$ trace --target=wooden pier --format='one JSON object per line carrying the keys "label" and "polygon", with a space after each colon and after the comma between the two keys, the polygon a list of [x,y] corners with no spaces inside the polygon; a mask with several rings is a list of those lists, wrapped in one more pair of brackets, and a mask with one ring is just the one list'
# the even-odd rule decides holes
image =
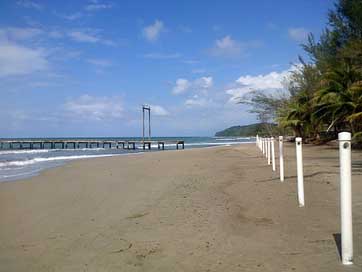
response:
{"label": "wooden pier", "polygon": [[139,148],[151,150],[153,145],[157,145],[157,150],[165,150],[165,144],[174,145],[176,149],[184,148],[184,140],[166,141],[150,141],[124,140],[126,141],[110,140],[103,141],[95,140],[87,140],[81,139],[83,140],[0,140],[0,150],[13,150],[36,149],[64,149],[97,148],[120,149],[135,150]]}

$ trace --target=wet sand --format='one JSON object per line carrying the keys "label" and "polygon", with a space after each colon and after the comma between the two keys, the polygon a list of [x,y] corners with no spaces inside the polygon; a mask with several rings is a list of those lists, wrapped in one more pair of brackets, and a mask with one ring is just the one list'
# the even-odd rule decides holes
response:
{"label": "wet sand", "polygon": [[355,264],[347,267],[341,264],[337,246],[339,234],[339,173],[338,150],[330,147],[304,146],[305,198],[306,207],[298,208],[296,190],[295,145],[289,144],[285,147],[286,159],[286,179],[284,183],[279,182],[278,173],[273,173],[253,143],[236,146],[161,152],[77,161],[47,171],[36,177],[21,181],[0,183],[0,271],[241,271],[362,271],[362,152],[353,152],[353,211]]}

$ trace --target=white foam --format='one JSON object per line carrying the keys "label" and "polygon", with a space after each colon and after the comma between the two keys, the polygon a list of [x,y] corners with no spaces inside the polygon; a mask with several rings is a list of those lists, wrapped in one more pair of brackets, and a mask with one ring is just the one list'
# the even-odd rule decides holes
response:
{"label": "white foam", "polygon": [[235,139],[240,140],[248,140],[255,139],[255,137],[238,137]]}
{"label": "white foam", "polygon": [[[17,154],[32,154],[43,153],[47,153],[52,150],[46,149],[42,149],[40,150],[35,149],[31,150],[12,150],[0,151],[0,155]],[[55,149],[54,150],[55,152]]]}
{"label": "white foam", "polygon": [[234,140],[235,142],[236,138],[215,138],[216,141],[233,141]]}
{"label": "white foam", "polygon": [[185,143],[185,146],[210,146],[212,145],[217,146],[230,145],[245,144],[252,143],[250,142],[221,142],[223,143],[219,142],[215,143],[216,142],[202,142],[200,143]]}
{"label": "white foam", "polygon": [[18,173],[10,175],[0,175],[0,183],[1,181],[1,180],[10,179],[15,179],[17,177],[24,176],[28,176],[33,175],[39,172],[40,170],[39,169],[35,170],[26,172]]}
{"label": "white foam", "polygon": [[23,150],[8,150],[0,151],[0,155],[23,154],[32,154],[45,153],[59,151],[97,151],[106,150],[106,148],[78,148],[76,149],[41,149]]}
{"label": "white foam", "polygon": [[123,154],[105,154],[103,155],[88,155],[68,156],[63,156],[44,158],[35,158],[26,160],[18,161],[14,161],[2,162],[0,163],[0,167],[17,166],[22,166],[29,165],[37,163],[53,161],[63,161],[67,160],[84,159],[91,158],[104,157],[108,157],[121,155]]}
{"label": "white foam", "polygon": [[226,140],[248,140],[256,138],[254,137],[213,137],[213,139],[217,140],[215,141]]}

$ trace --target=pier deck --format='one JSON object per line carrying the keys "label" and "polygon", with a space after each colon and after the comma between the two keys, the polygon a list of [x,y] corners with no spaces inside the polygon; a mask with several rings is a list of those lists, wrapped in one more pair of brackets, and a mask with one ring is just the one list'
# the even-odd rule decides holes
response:
{"label": "pier deck", "polygon": [[69,149],[92,148],[109,148],[134,150],[138,148],[147,149],[151,150],[153,145],[158,147],[156,148],[160,150],[165,150],[165,144],[175,146],[176,149],[184,148],[184,140],[164,141],[154,141],[150,140],[146,141],[138,140],[125,140],[121,141],[117,140],[110,140],[102,141],[90,139],[91,140],[30,140],[0,140],[0,150],[13,150],[36,149]]}

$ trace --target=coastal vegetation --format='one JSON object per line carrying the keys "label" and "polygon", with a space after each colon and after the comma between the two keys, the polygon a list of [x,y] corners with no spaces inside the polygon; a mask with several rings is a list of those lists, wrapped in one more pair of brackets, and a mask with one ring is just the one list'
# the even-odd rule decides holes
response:
{"label": "coastal vegetation", "polygon": [[277,124],[263,123],[255,123],[257,124],[253,124],[241,126],[233,126],[218,132],[216,132],[215,136],[218,137],[249,137],[257,135],[262,135],[273,134],[277,128]]}
{"label": "coastal vegetation", "polygon": [[285,82],[285,91],[277,94],[270,94],[260,91],[254,91],[241,98],[240,103],[251,105],[251,112],[256,113],[261,123],[273,122],[277,123],[279,128],[291,130],[295,136],[299,136],[317,143],[336,138],[339,131],[348,131],[352,133],[354,142],[360,145],[362,141],[362,0],[338,0],[328,14],[328,23],[318,40],[311,32],[306,42],[301,45],[305,53],[306,57],[299,57],[299,62],[294,66]]}

